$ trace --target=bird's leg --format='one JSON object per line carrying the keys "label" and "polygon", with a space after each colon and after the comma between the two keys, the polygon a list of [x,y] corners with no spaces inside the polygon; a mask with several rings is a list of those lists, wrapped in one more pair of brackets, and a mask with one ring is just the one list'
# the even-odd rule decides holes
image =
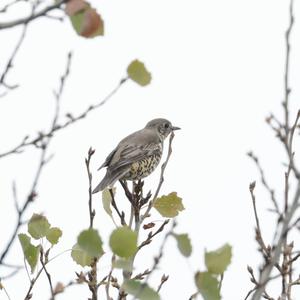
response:
{"label": "bird's leg", "polygon": [[116,204],[114,196],[113,190],[109,188],[109,190],[111,197],[112,201],[111,199],[111,203],[113,207],[116,211],[119,217],[120,217],[121,223],[122,225],[126,225],[125,219],[125,215],[123,211],[122,212],[121,214]]}

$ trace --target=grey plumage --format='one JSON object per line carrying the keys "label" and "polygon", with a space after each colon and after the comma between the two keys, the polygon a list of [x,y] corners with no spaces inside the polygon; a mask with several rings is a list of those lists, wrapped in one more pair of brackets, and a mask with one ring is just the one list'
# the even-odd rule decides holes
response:
{"label": "grey plumage", "polygon": [[178,127],[172,126],[171,122],[165,119],[159,118],[148,122],[145,128],[135,132],[124,138],[108,156],[98,170],[104,167],[107,167],[106,175],[93,191],[95,193],[101,191],[107,187],[111,187],[117,180],[138,180],[147,176],[152,173],[159,163],[163,152],[163,140],[174,130],[181,129]]}

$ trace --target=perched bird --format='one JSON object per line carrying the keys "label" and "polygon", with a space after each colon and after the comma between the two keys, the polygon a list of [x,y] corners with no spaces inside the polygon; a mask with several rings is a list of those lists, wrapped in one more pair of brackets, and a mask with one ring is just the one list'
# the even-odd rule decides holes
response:
{"label": "perched bird", "polygon": [[104,167],[107,167],[106,175],[93,191],[94,194],[108,187],[112,187],[117,180],[138,180],[143,178],[152,173],[159,163],[162,156],[163,148],[163,143],[165,139],[172,131],[180,129],[179,127],[172,126],[171,122],[162,118],[158,118],[152,120],[142,129],[133,133],[121,140],[117,146],[108,156],[98,170]]}

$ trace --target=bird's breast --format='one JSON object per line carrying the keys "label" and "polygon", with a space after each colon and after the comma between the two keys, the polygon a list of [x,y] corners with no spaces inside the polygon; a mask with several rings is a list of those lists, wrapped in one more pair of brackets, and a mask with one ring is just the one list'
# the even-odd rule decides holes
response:
{"label": "bird's breast", "polygon": [[132,163],[131,167],[129,171],[124,177],[123,179],[130,180],[138,180],[148,176],[149,175],[153,172],[159,163],[162,155],[161,151],[160,153],[154,154],[150,156],[148,156],[136,162]]}

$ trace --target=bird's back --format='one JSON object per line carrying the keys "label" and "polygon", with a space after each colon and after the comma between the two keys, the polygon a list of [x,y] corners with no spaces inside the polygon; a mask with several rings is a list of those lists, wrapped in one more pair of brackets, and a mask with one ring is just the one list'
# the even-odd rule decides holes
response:
{"label": "bird's back", "polygon": [[136,154],[135,152],[140,150],[138,149],[145,149],[148,147],[154,147],[161,144],[161,142],[158,135],[152,130],[145,128],[144,128],[129,135],[122,140],[120,142],[117,147],[116,146],[115,152],[107,166],[111,166],[114,165],[120,161],[127,153],[130,157]]}

